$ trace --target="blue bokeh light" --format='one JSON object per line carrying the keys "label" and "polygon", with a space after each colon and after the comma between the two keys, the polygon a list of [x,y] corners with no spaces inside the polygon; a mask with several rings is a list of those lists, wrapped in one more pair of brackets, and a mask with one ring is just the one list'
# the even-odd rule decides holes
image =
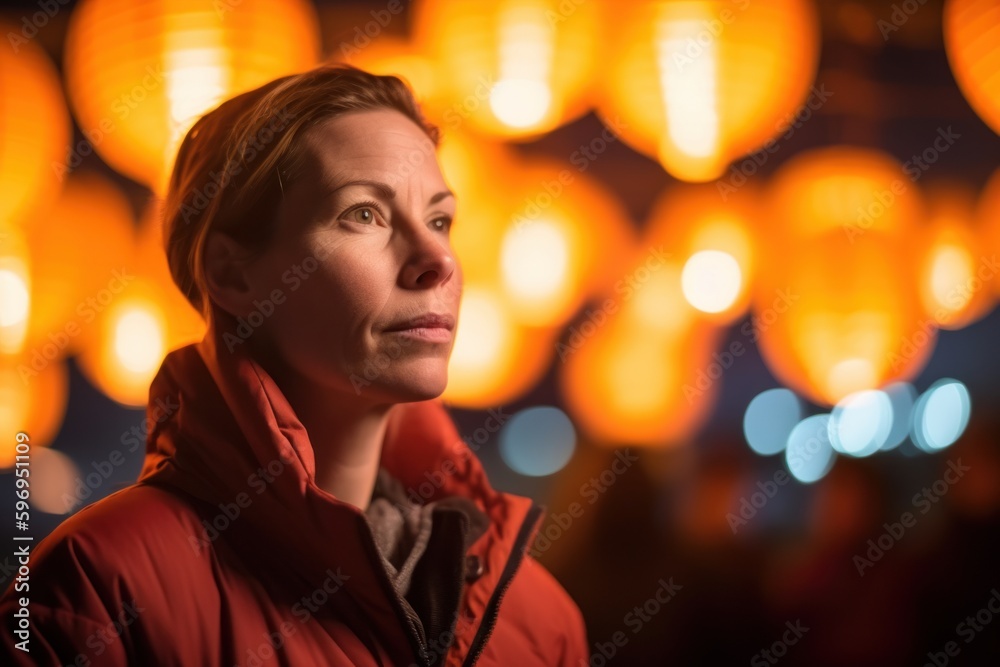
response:
{"label": "blue bokeh light", "polygon": [[562,469],[572,457],[576,447],[576,432],[569,417],[560,409],[548,406],[538,406],[521,410],[509,420],[500,433],[499,446],[501,458],[513,470],[523,475],[538,477],[550,475]]}

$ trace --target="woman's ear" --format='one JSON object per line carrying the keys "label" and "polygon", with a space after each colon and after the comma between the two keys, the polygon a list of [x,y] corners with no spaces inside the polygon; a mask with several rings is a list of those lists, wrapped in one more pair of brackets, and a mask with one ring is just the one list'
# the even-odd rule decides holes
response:
{"label": "woman's ear", "polygon": [[226,311],[236,317],[243,316],[248,310],[253,297],[250,280],[247,273],[250,253],[242,246],[229,236],[220,232],[210,232],[205,243],[203,262],[209,298]]}

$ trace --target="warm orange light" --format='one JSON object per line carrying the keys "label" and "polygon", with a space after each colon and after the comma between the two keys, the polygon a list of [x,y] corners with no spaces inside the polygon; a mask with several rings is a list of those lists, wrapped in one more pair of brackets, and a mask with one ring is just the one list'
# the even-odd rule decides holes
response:
{"label": "warm orange light", "polygon": [[[558,326],[566,321],[590,294],[621,278],[635,243],[635,232],[622,207],[604,187],[568,164],[550,161],[516,162],[500,153],[500,160],[485,162],[488,153],[449,152],[446,142],[442,152],[442,167],[449,179],[452,173],[461,175],[458,181],[458,217],[452,233],[452,243],[467,279],[491,285],[499,293],[512,317],[528,327]],[[469,179],[468,173],[488,173],[489,178]]]}
{"label": "warm orange light", "polygon": [[818,19],[809,0],[756,0],[744,2],[653,0],[608,5],[606,21],[611,28],[606,69],[603,75],[606,90],[596,106],[605,123],[635,149],[658,159],[667,171],[685,181],[707,181],[721,176],[732,159],[762,146],[789,125],[792,114],[805,99],[816,69],[819,40]]}
{"label": "warm orange light", "polygon": [[467,2],[463,0],[418,0],[414,5],[415,41],[421,51],[431,55],[440,69],[440,83],[447,88],[448,105],[443,114],[447,128],[459,127],[467,121],[479,130],[505,137],[532,137],[548,131],[583,114],[589,107],[589,88],[593,81],[598,29],[598,9],[595,3],[561,2],[557,0],[506,0],[502,2]]}
{"label": "warm orange light", "polygon": [[591,322],[591,328],[581,325],[562,352],[563,363],[559,367],[559,385],[572,418],[588,436],[604,444],[617,446],[623,443],[652,446],[680,444],[696,430],[708,415],[718,391],[722,368],[716,372],[712,355],[718,337],[718,330],[697,322],[677,336],[665,336],[634,326],[627,317],[613,317],[603,324]]}
{"label": "warm orange light", "polygon": [[451,244],[466,281],[497,286],[499,272],[499,249],[506,222],[505,212],[510,206],[506,191],[507,183],[514,178],[514,158],[510,150],[502,145],[459,130],[445,132],[438,150],[438,159],[442,173],[449,187],[456,194],[456,218],[451,233]]}
{"label": "warm orange light", "polygon": [[30,435],[30,446],[48,446],[59,432],[65,414],[69,380],[65,362],[58,360],[34,368],[28,357],[0,355],[0,429],[8,435],[10,442],[0,449],[0,469],[10,467],[14,461],[14,435],[22,431]]}
{"label": "warm orange light", "polygon": [[[515,155],[505,144],[487,140],[478,135],[460,130],[445,130],[436,154],[442,173],[451,190],[456,194],[459,217],[474,220],[482,211],[492,209],[494,204],[507,197],[506,184],[513,175],[515,168]],[[473,225],[465,225],[466,229],[461,231],[475,231],[479,221]],[[490,201],[479,201],[484,198]]]}
{"label": "warm orange light", "polygon": [[54,347],[62,354],[69,355],[79,348],[82,332],[92,326],[98,314],[110,305],[126,287],[134,274],[134,227],[132,206],[119,188],[101,176],[85,171],[77,171],[69,177],[58,199],[48,208],[33,216],[29,234],[32,276],[32,300],[28,347],[49,357]]}
{"label": "warm orange light", "polygon": [[498,284],[510,310],[519,321],[531,326],[550,326],[562,324],[582,305],[584,299],[622,277],[635,245],[635,232],[623,208],[603,186],[567,164],[540,161],[515,167],[510,180],[502,188],[506,193],[504,211],[506,219],[497,246],[493,249],[498,259]]}
{"label": "warm orange light", "polygon": [[0,354],[19,354],[23,349],[27,335],[31,310],[31,294],[30,255],[25,235],[20,228],[0,223]]}
{"label": "warm orange light", "polygon": [[623,318],[628,320],[627,325],[660,337],[677,338],[703,317],[685,298],[682,282],[683,266],[676,258],[663,255],[653,245],[641,248],[633,264],[633,268],[619,280],[597,301],[606,313],[620,307]]}
{"label": "warm orange light", "polygon": [[32,483],[30,501],[32,507],[46,513],[55,514],[66,514],[72,511],[77,501],[75,485],[82,475],[70,457],[57,449],[44,448],[31,453]]}
{"label": "warm orange light", "polygon": [[0,181],[3,185],[3,194],[0,198],[0,223],[21,223],[24,216],[56,194],[66,167],[70,130],[69,120],[58,74],[43,50],[34,41],[20,38],[22,27],[0,21],[0,31],[10,43],[0,50],[0,98],[3,102],[0,106]]}
{"label": "warm orange light", "polygon": [[747,332],[756,340],[770,369],[782,382],[819,404],[832,404],[852,392],[915,376],[928,358],[936,340],[935,320],[922,314],[918,301],[916,229],[923,211],[916,185],[900,175],[899,182],[884,171],[886,156],[854,148],[852,160],[844,159],[847,149],[837,148],[807,152],[786,163],[776,174],[769,191],[769,242],[754,297],[753,314]]}
{"label": "warm orange light", "polygon": [[749,306],[750,290],[756,268],[756,193],[748,186],[723,198],[714,186],[698,186],[688,185],[669,189],[661,195],[647,223],[644,237],[646,245],[663,248],[682,267],[681,284],[684,297],[691,306],[698,310],[710,321],[717,324],[727,324],[742,316]]}
{"label": "warm orange light", "polygon": [[162,230],[161,201],[154,199],[149,204],[143,216],[139,232],[136,267],[138,275],[156,287],[158,304],[165,314],[166,325],[165,336],[165,347],[168,351],[187,344],[200,341],[204,336],[207,327],[201,316],[185,298],[171,277],[163,244]]}
{"label": "warm orange light", "polygon": [[996,270],[990,280],[995,295],[1000,297],[1000,267],[1000,169],[997,169],[992,175],[981,193],[976,206],[976,220],[975,225],[981,237],[984,258],[991,263],[991,267]]}
{"label": "warm orange light", "polygon": [[983,317],[992,308],[994,300],[994,281],[1000,281],[1000,264],[987,253],[979,232],[973,225],[974,211],[974,194],[958,184],[934,189],[929,197],[930,207],[927,229],[923,230],[919,289],[924,312],[935,320],[939,327],[949,329],[961,328]]}
{"label": "warm orange light", "polygon": [[996,76],[1000,68],[1000,5],[994,0],[946,0],[943,15],[944,39],[946,52],[957,83],[963,94],[980,118],[996,132],[1000,134],[1000,79]]}
{"label": "warm orange light", "polygon": [[97,327],[84,336],[84,346],[77,359],[84,374],[96,387],[115,401],[128,406],[142,406],[147,403],[149,386],[168,349],[168,325],[162,304],[162,294],[156,286],[144,279],[138,278],[97,318]]}
{"label": "warm orange light", "polygon": [[336,47],[331,55],[332,60],[348,63],[372,73],[382,75],[394,75],[401,78],[409,84],[421,106],[421,111],[433,122],[441,122],[444,103],[441,80],[430,57],[408,41],[382,34],[360,47],[345,41]]}
{"label": "warm orange light", "polygon": [[464,288],[461,309],[455,343],[449,363],[448,385],[443,395],[444,400],[455,405],[475,409],[490,407],[517,399],[538,382],[544,373],[555,351],[555,329],[530,328],[517,323],[506,308],[500,295],[486,285],[467,282]]}
{"label": "warm orange light", "polygon": [[162,192],[178,143],[197,117],[231,96],[315,64],[318,56],[318,31],[314,8],[304,0],[169,0],[153,3],[137,3],[126,0],[84,0],[74,9],[67,35],[64,61],[68,93],[79,124],[99,154],[118,171]]}
{"label": "warm orange light", "polygon": [[850,239],[861,239],[870,231],[892,234],[912,232],[923,215],[921,194],[915,182],[911,181],[901,164],[890,156],[879,151],[849,146],[833,146],[799,154],[784,164],[780,172],[782,178],[776,178],[770,187],[773,197],[782,200],[785,207],[791,207],[782,212],[782,220],[791,232],[809,235],[838,230]]}

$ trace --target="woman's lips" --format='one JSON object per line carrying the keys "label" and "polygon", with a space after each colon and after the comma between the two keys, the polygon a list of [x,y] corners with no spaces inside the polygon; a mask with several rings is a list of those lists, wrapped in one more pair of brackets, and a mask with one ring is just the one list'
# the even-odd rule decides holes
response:
{"label": "woman's lips", "polygon": [[416,327],[390,331],[386,332],[392,335],[400,335],[405,337],[429,342],[442,343],[446,343],[452,341],[452,331],[443,327]]}

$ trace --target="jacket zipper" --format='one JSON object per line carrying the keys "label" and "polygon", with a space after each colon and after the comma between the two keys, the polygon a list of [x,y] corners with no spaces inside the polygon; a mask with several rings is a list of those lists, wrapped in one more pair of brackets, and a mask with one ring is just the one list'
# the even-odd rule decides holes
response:
{"label": "jacket zipper", "polygon": [[[426,641],[419,629],[417,624],[421,620],[400,601],[400,597],[382,567],[375,567],[376,576],[380,581],[387,596],[391,600],[398,617],[405,621],[405,625],[409,631],[407,635],[413,650],[417,658],[423,666],[427,667],[430,663],[428,656]],[[369,558],[373,562],[380,563],[380,557],[370,530],[361,529],[362,541],[369,553]]]}
{"label": "jacket zipper", "polygon": [[466,659],[463,663],[463,667],[472,667],[477,662],[487,642],[491,635],[498,617],[500,604],[527,550],[527,543],[540,519],[543,509],[533,504],[520,529],[514,544],[512,554],[503,571],[485,612],[483,620],[474,638]]}

